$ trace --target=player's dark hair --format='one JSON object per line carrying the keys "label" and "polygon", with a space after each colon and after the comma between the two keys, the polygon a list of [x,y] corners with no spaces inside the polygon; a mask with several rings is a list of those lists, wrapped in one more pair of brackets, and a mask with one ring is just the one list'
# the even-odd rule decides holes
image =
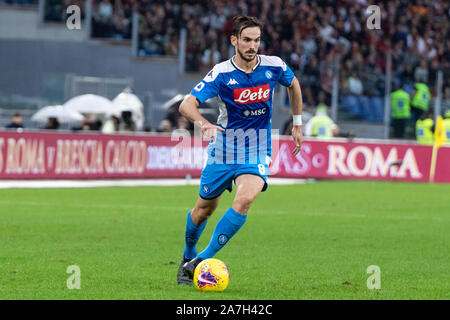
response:
{"label": "player's dark hair", "polygon": [[234,16],[232,22],[233,22],[233,26],[232,35],[239,37],[242,32],[245,28],[252,27],[259,27],[262,34],[263,28],[263,24],[255,17],[239,15],[235,15],[237,16]]}

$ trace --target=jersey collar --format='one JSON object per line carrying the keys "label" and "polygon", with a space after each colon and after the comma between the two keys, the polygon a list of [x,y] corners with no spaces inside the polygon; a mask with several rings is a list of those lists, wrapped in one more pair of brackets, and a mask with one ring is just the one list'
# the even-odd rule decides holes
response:
{"label": "jersey collar", "polygon": [[[235,54],[230,60],[232,65],[238,70],[244,73],[246,73],[246,71],[236,65],[233,60],[235,56]],[[252,71],[254,71],[261,63],[261,59],[259,55],[257,55],[258,60],[257,64],[253,67]]]}

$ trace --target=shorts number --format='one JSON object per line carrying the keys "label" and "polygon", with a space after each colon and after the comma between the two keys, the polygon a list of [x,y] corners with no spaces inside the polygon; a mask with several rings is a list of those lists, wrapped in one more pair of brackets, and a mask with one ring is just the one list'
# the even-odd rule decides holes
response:
{"label": "shorts number", "polygon": [[261,175],[265,175],[265,168],[264,164],[258,164],[258,168]]}

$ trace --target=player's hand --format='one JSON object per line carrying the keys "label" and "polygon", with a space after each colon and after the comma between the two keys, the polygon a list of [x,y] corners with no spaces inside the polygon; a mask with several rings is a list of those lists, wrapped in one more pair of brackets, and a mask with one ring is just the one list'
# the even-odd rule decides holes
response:
{"label": "player's hand", "polygon": [[213,138],[213,143],[215,143],[217,135],[217,131],[225,131],[225,129],[219,126],[211,124],[212,123],[206,122],[208,123],[202,124],[202,135],[210,139],[211,138]]}
{"label": "player's hand", "polygon": [[303,139],[302,126],[293,126],[292,132],[292,136],[295,144],[295,147],[293,151],[292,152],[293,155],[297,155],[301,150],[301,145],[303,141]]}

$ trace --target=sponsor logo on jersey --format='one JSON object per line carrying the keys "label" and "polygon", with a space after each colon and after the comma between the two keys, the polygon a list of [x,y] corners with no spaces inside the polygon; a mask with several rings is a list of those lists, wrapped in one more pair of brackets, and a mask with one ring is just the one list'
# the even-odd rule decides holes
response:
{"label": "sponsor logo on jersey", "polygon": [[240,84],[233,78],[231,78],[227,84],[228,86],[233,85],[235,85]]}
{"label": "sponsor logo on jersey", "polygon": [[268,109],[267,107],[262,107],[264,108],[254,109],[246,109],[242,111],[242,115],[246,117],[254,117],[264,115],[266,114]]}
{"label": "sponsor logo on jersey", "polygon": [[245,88],[233,89],[234,101],[237,104],[245,104],[261,102],[269,100],[270,96],[270,87],[269,83],[264,85],[250,88]]}

